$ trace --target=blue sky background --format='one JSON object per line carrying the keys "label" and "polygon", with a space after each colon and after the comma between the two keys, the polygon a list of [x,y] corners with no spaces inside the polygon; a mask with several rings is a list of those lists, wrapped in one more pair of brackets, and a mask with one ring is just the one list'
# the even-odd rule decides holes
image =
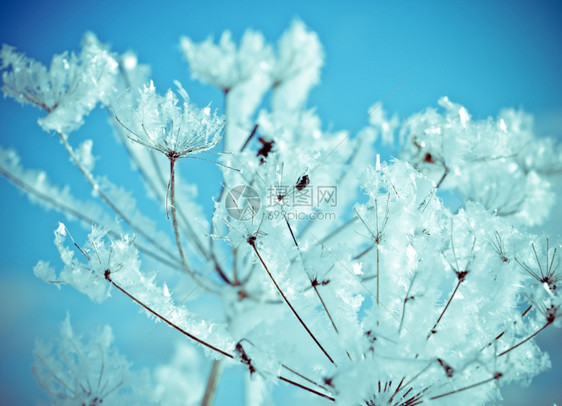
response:
{"label": "blue sky background", "polygon": [[[562,137],[562,7],[557,2],[487,1],[411,1],[389,2],[363,1],[239,1],[101,1],[93,2],[82,1],[36,2],[3,2],[0,6],[0,40],[47,64],[53,54],[68,50],[79,51],[83,32],[90,30],[119,53],[132,49],[162,83],[170,85],[175,78],[183,82],[193,101],[204,106],[211,100],[218,109],[223,105],[219,91],[192,81],[179,49],[179,37],[185,34],[198,42],[229,28],[237,40],[248,27],[261,31],[271,43],[275,41],[297,16],[318,33],[326,54],[321,84],[313,90],[308,105],[315,106],[326,128],[352,129],[365,114],[369,106],[379,100],[407,74],[411,77],[385,102],[385,109],[403,117],[433,105],[441,95],[463,104],[476,119],[494,115],[503,107],[520,107],[535,115],[539,134]],[[35,404],[37,399],[47,401],[30,373],[35,338],[54,339],[58,334],[56,326],[69,311],[77,330],[87,331],[109,322],[113,327],[120,350],[138,367],[153,365],[170,357],[177,334],[162,327],[148,336],[154,326],[127,300],[117,297],[101,305],[92,305],[86,297],[66,288],[62,294],[33,276],[32,269],[39,258],[58,263],[52,233],[62,215],[45,211],[31,203],[4,180],[0,179],[0,398],[0,404]],[[17,148],[26,167],[47,169],[54,183],[78,185],[77,194],[87,197],[90,192],[54,136],[43,133],[35,122],[43,113],[4,99],[0,101],[0,144]],[[97,174],[111,174],[112,181],[141,193],[136,175],[129,169],[125,155],[113,141],[104,113],[94,110],[88,123],[71,138],[75,146],[84,138],[94,138],[94,154],[101,157],[96,166]],[[529,388],[506,391],[506,405],[549,404],[562,400],[560,330],[550,329],[536,339],[541,346],[555,350],[550,354],[556,369],[535,379]],[[216,404],[237,404],[241,396],[239,370],[231,369],[220,387]],[[218,189],[215,168],[209,168],[210,177],[197,179],[204,205]],[[162,208],[148,201],[140,201],[141,209],[162,215]],[[560,229],[560,224],[549,224],[550,229]]]}

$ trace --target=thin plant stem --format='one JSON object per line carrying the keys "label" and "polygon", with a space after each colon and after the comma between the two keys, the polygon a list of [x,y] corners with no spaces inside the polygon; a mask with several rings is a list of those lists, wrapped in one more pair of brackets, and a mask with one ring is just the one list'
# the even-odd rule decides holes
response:
{"label": "thin plant stem", "polygon": [[[58,211],[76,218],[88,224],[100,224],[99,221],[89,216],[82,211],[76,209],[60,201],[54,199],[50,196],[36,189],[19,178],[14,176],[0,167],[0,175],[4,176],[9,181],[29,195],[34,196]],[[178,258],[166,258],[135,241],[133,244],[138,250],[153,258],[163,264],[173,267],[180,265]],[[121,235],[117,232],[108,228],[106,233],[115,238],[119,238]]]}
{"label": "thin plant stem", "polygon": [[[331,315],[324,301],[317,288],[318,284],[318,280],[313,280],[310,276],[309,279],[312,286],[319,300],[329,319],[336,333],[339,334],[339,332]],[[304,266],[304,258],[301,251],[296,239],[295,235],[286,216],[284,216],[285,221],[289,230],[294,243],[298,251]]]}
{"label": "thin plant stem", "polygon": [[315,390],[300,384],[294,381],[288,379],[282,376],[278,376],[278,379],[287,383],[305,390],[319,396],[327,399],[331,401],[335,401],[336,399],[330,395],[324,394]]}
{"label": "thin plant stem", "polygon": [[547,322],[546,324],[534,333],[517,344],[509,348],[498,355],[498,357],[500,357],[504,355],[517,348],[531,339],[536,336],[545,329],[551,324],[553,324],[551,322]]}
{"label": "thin plant stem", "polygon": [[435,333],[437,327],[445,313],[453,299],[458,289],[462,282],[462,281],[463,280],[459,279],[456,286],[449,299],[445,307],[438,318],[434,325],[428,334],[426,339],[428,340],[431,336],[431,335]]}
{"label": "thin plant stem", "polygon": [[433,400],[441,398],[455,394],[463,391],[477,387],[493,381],[495,380],[499,380],[503,375],[503,374],[499,372],[494,375],[494,376],[490,378],[471,385],[452,391],[432,397],[431,396],[430,400]]}
{"label": "thin plant stem", "polygon": [[339,334],[339,332],[331,315],[327,308],[327,307],[324,301],[317,288],[317,285],[313,283],[312,284],[312,285],[316,294],[320,301],[330,321],[335,331],[335,332]]}
{"label": "thin plant stem", "polygon": [[413,296],[410,295],[411,290],[413,286],[417,273],[415,273],[410,283],[410,285],[403,301],[402,311],[399,328],[398,333],[398,335],[400,335],[403,327],[403,324],[405,316],[406,305],[408,301],[413,299]]}
{"label": "thin plant stem", "polygon": [[170,210],[175,238],[177,247],[183,267],[190,276],[202,287],[206,290],[212,292],[213,290],[206,285],[203,280],[201,280],[189,266],[187,263],[181,242],[178,226],[175,203],[175,163],[177,158],[174,156],[169,156],[170,164]]}
{"label": "thin plant stem", "polygon": [[199,343],[204,346],[213,350],[229,358],[233,359],[235,357],[233,355],[208,343],[205,341],[191,334],[185,330],[175,324],[142,302],[123,288],[112,279],[110,275],[110,271],[106,270],[104,276],[106,280],[123,293],[146,310],[186,336],[191,339]]}
{"label": "thin plant stem", "polygon": [[[532,305],[533,304],[529,305],[527,309],[523,312],[521,316],[522,318],[526,316],[532,308],[534,306]],[[504,330],[494,338],[494,341],[496,341],[500,339],[505,334],[506,330]],[[491,340],[488,344],[483,347],[482,347],[480,351],[482,351],[486,348],[492,345],[492,341]]]}
{"label": "thin plant stem", "polygon": [[[189,338],[210,349],[221,354],[226,357],[232,359],[236,359],[233,355],[210,344],[186,331],[158,313],[124,289],[111,278],[110,270],[106,270],[104,275],[105,279],[121,292],[152,314]],[[317,395],[321,397],[326,398],[332,401],[336,401],[333,397],[322,393],[279,375],[277,375],[278,379]],[[299,373],[283,365],[282,366],[286,369],[294,373],[300,377],[308,381],[313,383],[313,381]],[[314,385],[322,387],[315,383],[314,383]]]}
{"label": "thin plant stem", "polygon": [[222,360],[214,360],[212,364],[211,370],[209,376],[203,399],[200,406],[211,406],[213,402],[214,398],[218,385],[222,371]]}
{"label": "thin plant stem", "polygon": [[[190,239],[200,252],[205,258],[209,259],[209,254],[203,245],[184,212],[179,205],[176,209],[178,213],[180,221],[180,226],[189,237]],[[147,152],[150,156],[150,160],[162,188],[165,189],[166,187],[166,183],[160,166],[157,160],[155,151],[151,149],[147,149]]]}
{"label": "thin plant stem", "polygon": [[281,367],[296,375],[314,385],[318,387],[327,391],[328,391],[328,389],[321,385],[315,382],[311,379],[305,376],[300,373],[289,367],[284,364],[281,364]]}
{"label": "thin plant stem", "polygon": [[336,365],[332,358],[320,343],[311,331],[287,298],[273,276],[267,266],[260,254],[253,240],[250,240],[249,242],[268,275],[274,284],[277,290],[280,294],[295,316],[310,336],[332,364]]}
{"label": "thin plant stem", "polygon": [[437,183],[435,187],[435,189],[439,189],[442,184],[447,176],[449,172],[449,170],[446,166],[445,169],[445,170],[442,176],[438,182]]}
{"label": "thin plant stem", "polygon": [[162,252],[172,259],[175,259],[176,257],[142,229],[138,226],[114,204],[101,188],[90,172],[84,167],[68,142],[67,137],[65,134],[59,132],[58,134],[61,142],[67,151],[72,161],[77,167],[86,179],[107,205],[131,227],[134,231],[140,235],[151,244],[158,248]]}

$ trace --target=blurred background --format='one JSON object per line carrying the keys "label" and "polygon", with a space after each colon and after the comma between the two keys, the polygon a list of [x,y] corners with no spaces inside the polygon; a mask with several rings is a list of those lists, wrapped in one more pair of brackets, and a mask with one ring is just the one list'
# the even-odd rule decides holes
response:
{"label": "blurred background", "polygon": [[[371,105],[382,98],[408,74],[409,78],[384,102],[384,109],[403,118],[435,104],[442,95],[465,106],[475,119],[496,115],[502,107],[522,108],[535,116],[538,135],[562,137],[562,6],[557,2],[490,1],[448,2],[306,1],[130,1],[120,0],[89,2],[79,1],[35,2],[24,0],[0,4],[0,42],[10,45],[47,65],[53,54],[68,50],[78,52],[84,31],[93,31],[101,42],[110,44],[114,52],[135,51],[141,63],[151,65],[154,79],[162,86],[171,86],[174,79],[181,81],[195,103],[222,108],[221,92],[192,80],[179,48],[179,37],[184,34],[199,42],[230,29],[237,42],[247,27],[263,32],[268,41],[274,44],[293,19],[300,18],[319,35],[326,54],[321,83],[311,93],[308,106],[315,106],[325,129],[352,129],[364,116]],[[160,328],[153,332],[154,323],[138,312],[136,306],[118,295],[98,306],[69,287],[60,291],[36,278],[31,270],[39,259],[50,260],[54,266],[60,267],[52,233],[63,216],[36,206],[4,179],[0,179],[0,403],[7,405],[46,404],[48,400],[33,379],[30,368],[35,339],[53,340],[58,337],[58,326],[68,312],[77,331],[85,333],[107,323],[113,328],[119,349],[138,369],[169,361],[179,335],[170,329]],[[55,185],[73,184],[77,195],[87,199],[91,193],[77,170],[71,164],[55,136],[42,132],[35,121],[44,114],[38,110],[4,98],[0,102],[0,142],[3,147],[13,147],[20,153],[24,167],[46,170]],[[114,140],[104,112],[95,109],[86,120],[87,124],[70,137],[74,146],[86,138],[94,138],[94,155],[99,156],[95,171],[140,196],[145,194],[121,147]],[[551,405],[562,400],[561,329],[548,329],[535,340],[550,353],[554,369],[535,378],[528,388],[506,387],[504,405]],[[210,214],[211,197],[219,191],[218,172],[213,165],[190,161],[184,168],[184,176],[199,186],[199,201]],[[242,369],[229,368],[220,383],[215,405],[242,404]],[[139,208],[163,219],[161,229],[168,231],[162,204],[140,198]],[[553,219],[543,227],[550,233],[559,233],[562,225]],[[85,235],[77,223],[67,224],[79,241]],[[280,405],[290,389],[280,386],[275,391]],[[193,311],[203,313],[210,312],[208,303],[200,302]],[[189,168],[204,168],[190,173]],[[554,210],[560,213],[559,201]]]}

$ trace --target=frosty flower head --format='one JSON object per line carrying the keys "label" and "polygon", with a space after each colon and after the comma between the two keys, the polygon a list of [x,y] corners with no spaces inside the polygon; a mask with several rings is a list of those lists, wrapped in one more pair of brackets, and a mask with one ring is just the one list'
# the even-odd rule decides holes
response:
{"label": "frosty flower head", "polygon": [[88,241],[84,248],[79,248],[79,258],[75,256],[76,251],[65,244],[65,240],[68,236],[76,247],[78,247],[63,223],[60,223],[55,232],[55,244],[64,263],[64,267],[58,276],[53,268],[47,263],[40,261],[34,269],[35,275],[50,283],[62,283],[69,284],[90,297],[93,301],[101,302],[109,296],[108,285],[105,279],[106,271],[117,272],[122,276],[127,275],[130,271],[134,273],[140,265],[137,251],[133,244],[134,238],[127,236],[115,241],[107,241],[105,230],[98,227],[92,227],[92,231],[88,236]]}
{"label": "frosty flower head", "polygon": [[297,110],[303,107],[310,89],[320,81],[320,70],[324,61],[324,54],[322,46],[316,33],[308,29],[302,21],[296,19],[279,40],[277,59],[271,74],[271,79],[275,90],[272,101],[273,109],[277,111]]}
{"label": "frosty flower head", "polygon": [[[113,335],[110,327],[106,326],[86,343],[76,336],[70,322],[69,317],[61,324],[60,333],[60,340],[56,353],[51,345],[38,341],[34,353],[35,361],[32,367],[33,374],[38,383],[48,394],[53,405],[79,405],[96,406],[104,404],[119,404],[125,401],[132,401],[130,385],[137,379],[142,378],[141,374],[128,372],[130,365],[124,357],[120,355],[112,345]],[[144,398],[139,392],[137,402]],[[138,386],[137,392],[143,386]]]}
{"label": "frosty flower head", "polygon": [[307,82],[310,82],[309,86],[316,84],[319,80],[320,69],[323,65],[324,53],[320,42],[316,33],[309,30],[303,22],[299,20],[295,20],[290,27],[279,40],[277,64],[272,74],[274,85],[279,85],[285,81],[296,78],[301,75],[307,76]]}
{"label": "frosty flower head", "polygon": [[207,83],[212,84],[227,92],[235,86],[248,80],[256,73],[266,72],[270,69],[272,57],[271,47],[266,44],[262,34],[248,29],[242,37],[239,49],[237,49],[231,38],[231,32],[225,31],[222,35],[218,44],[214,44],[211,38],[199,44],[193,43],[191,39],[183,36],[180,40],[181,47],[191,68],[193,77]]}
{"label": "frosty flower head", "polygon": [[538,254],[534,242],[531,245],[534,256],[535,264],[531,265],[527,264],[526,262],[516,258],[515,259],[525,271],[540,283],[546,286],[549,290],[553,291],[557,289],[559,283],[562,279],[562,273],[560,270],[560,260],[558,255],[557,257],[558,247],[555,247],[553,251],[550,251],[550,242],[548,238],[546,240],[546,249],[545,262],[543,263]]}
{"label": "frosty flower head", "polygon": [[196,154],[213,148],[219,141],[224,122],[222,118],[211,112],[209,107],[200,109],[189,103],[189,96],[178,81],[174,82],[178,88],[178,92],[184,100],[179,106],[179,98],[170,90],[163,96],[158,95],[152,81],[140,91],[137,107],[134,111],[130,120],[124,120],[120,117],[117,118],[130,134],[131,139],[143,145],[161,152],[171,159],[176,159],[191,154]]}
{"label": "frosty flower head", "polygon": [[78,129],[83,123],[83,117],[91,111],[99,101],[106,102],[108,95],[112,90],[117,70],[118,64],[113,57],[98,41],[93,33],[88,33],[84,36],[82,52],[78,55],[65,53],[54,55],[49,69],[40,63],[18,52],[11,46],[3,45],[0,55],[3,85],[2,89],[5,95],[13,98],[23,104],[30,104],[46,110],[48,114],[39,120],[40,125],[46,132],[51,130],[67,133]]}

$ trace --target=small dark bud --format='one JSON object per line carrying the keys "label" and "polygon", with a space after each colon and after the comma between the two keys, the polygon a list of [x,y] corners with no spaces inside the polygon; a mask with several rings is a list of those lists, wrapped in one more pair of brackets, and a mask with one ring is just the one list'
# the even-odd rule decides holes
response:
{"label": "small dark bud", "polygon": [[274,141],[268,141],[264,138],[259,136],[258,140],[262,145],[262,146],[258,151],[256,156],[261,157],[261,163],[264,163],[266,158],[272,150],[273,149]]}
{"label": "small dark bud", "polygon": [[429,152],[424,155],[423,162],[428,163],[435,163],[435,160],[431,153],[430,154]]}
{"label": "small dark bud", "polygon": [[306,188],[310,182],[309,176],[307,175],[305,175],[300,178],[299,179],[296,185],[296,189],[300,191]]}

